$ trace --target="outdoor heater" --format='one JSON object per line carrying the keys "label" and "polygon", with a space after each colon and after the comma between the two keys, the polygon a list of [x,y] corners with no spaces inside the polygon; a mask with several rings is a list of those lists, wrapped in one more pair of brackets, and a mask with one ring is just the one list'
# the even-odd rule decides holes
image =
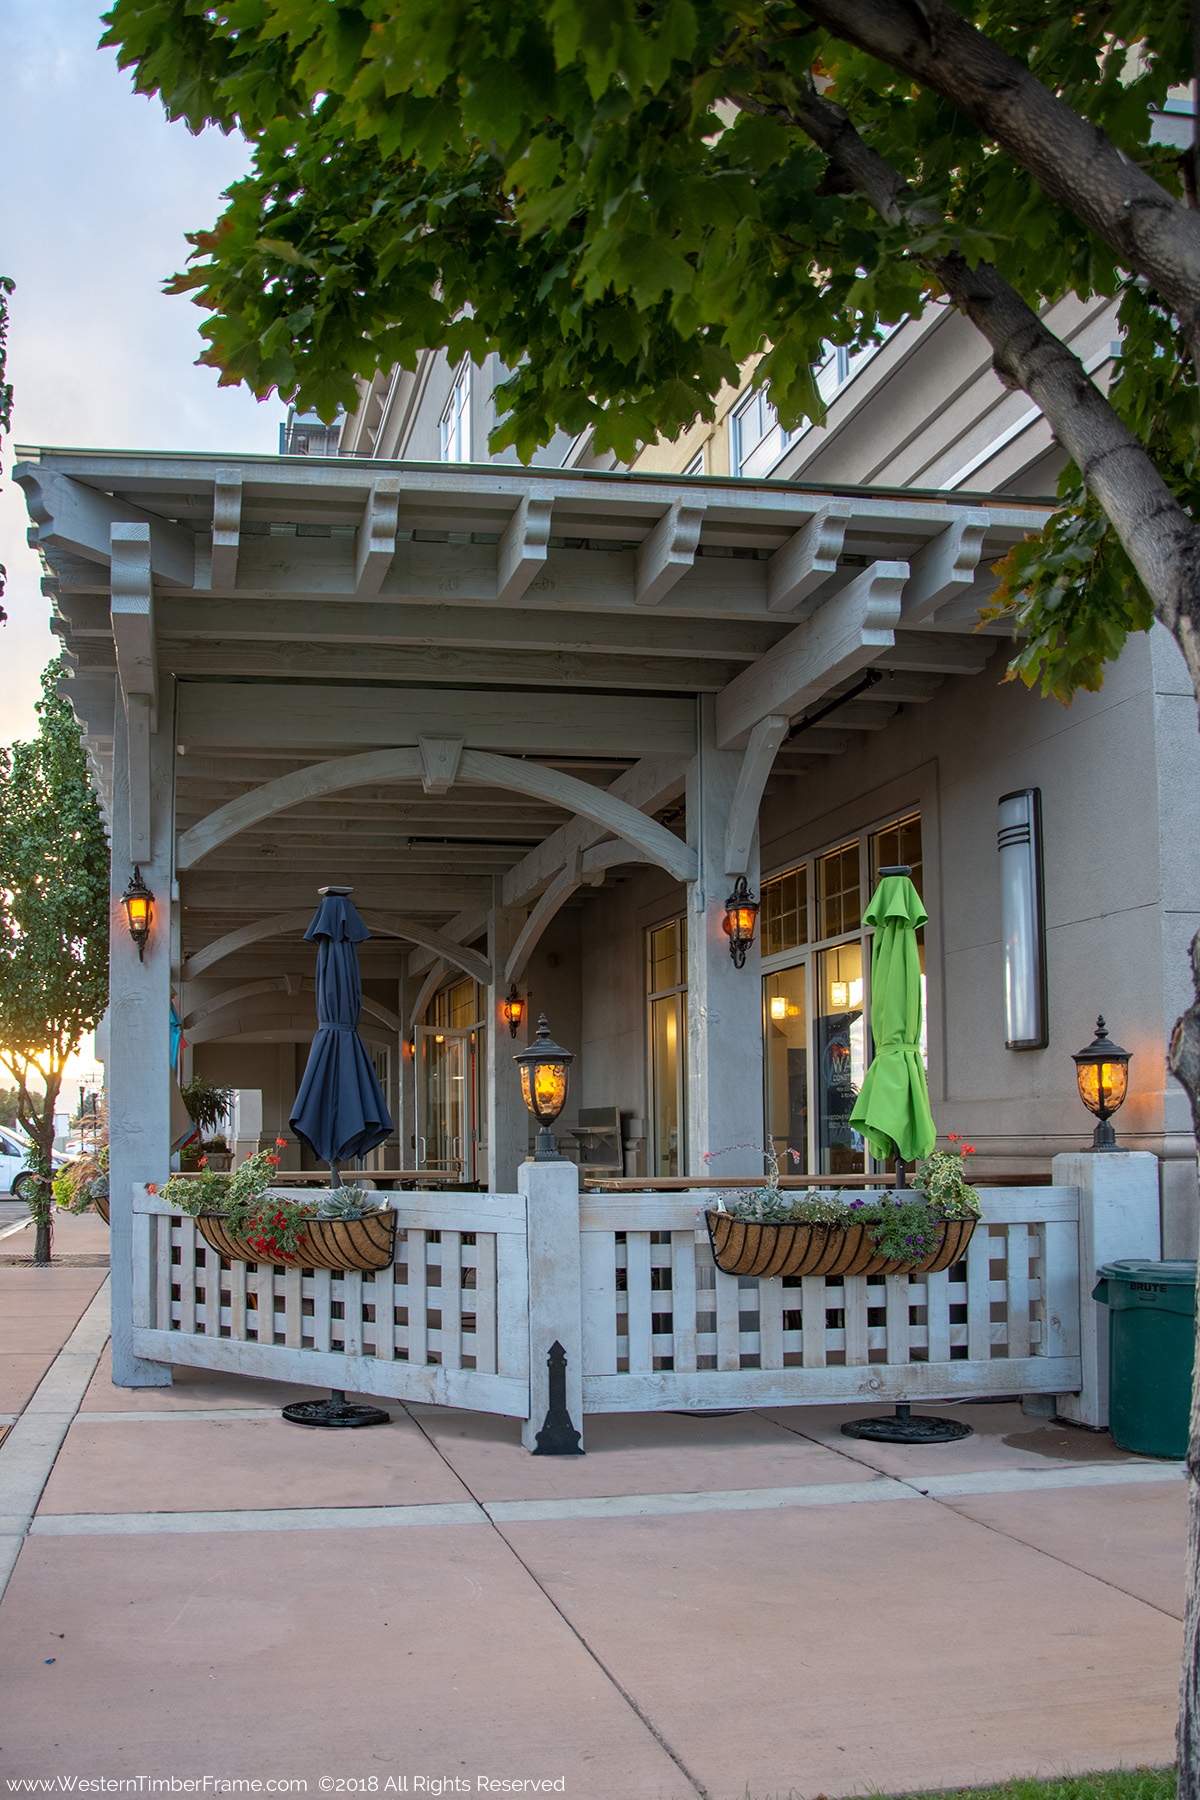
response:
{"label": "outdoor heater", "polygon": [[729,938],[730,953],[735,966],[739,968],[744,966],[746,954],[753,942],[759,906],[759,902],[749,890],[747,879],[743,874],[736,879],[733,891],[726,900],[723,928]]}
{"label": "outdoor heater", "polygon": [[575,1056],[551,1040],[546,1014],[541,1014],[533,1044],[513,1057],[519,1068],[524,1102],[539,1124],[534,1160],[541,1162],[567,1160],[561,1156],[551,1127],[563,1110],[569,1085],[569,1068]]}
{"label": "outdoor heater", "polygon": [[1085,1049],[1073,1054],[1080,1097],[1086,1107],[1097,1117],[1092,1146],[1093,1152],[1110,1152],[1119,1150],[1110,1118],[1122,1105],[1126,1097],[1130,1052],[1110,1042],[1103,1016],[1097,1019],[1095,1040]]}
{"label": "outdoor heater", "polygon": [[144,960],[144,950],[149,937],[153,914],[154,895],[142,878],[139,866],[135,865],[131,877],[120,899],[126,913],[128,927],[131,938],[137,948],[140,962]]}

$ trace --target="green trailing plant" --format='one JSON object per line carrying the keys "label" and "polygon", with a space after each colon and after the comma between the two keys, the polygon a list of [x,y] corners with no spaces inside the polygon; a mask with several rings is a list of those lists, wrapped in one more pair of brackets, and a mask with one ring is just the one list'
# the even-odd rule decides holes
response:
{"label": "green trailing plant", "polygon": [[170,1204],[188,1215],[219,1214],[230,1234],[246,1241],[267,1260],[299,1255],[308,1222],[326,1218],[359,1219],[377,1210],[368,1190],[349,1184],[297,1200],[271,1192],[270,1184],[287,1140],[279,1138],[274,1151],[261,1150],[246,1159],[236,1170],[226,1173],[203,1168],[198,1179],[172,1175],[163,1193]]}
{"label": "green trailing plant", "polygon": [[771,1145],[764,1151],[768,1179],[764,1188],[740,1190],[728,1206],[722,1197],[717,1206],[739,1220],[763,1223],[818,1223],[845,1227],[865,1225],[876,1253],[892,1261],[917,1265],[935,1250],[943,1223],[982,1216],[978,1194],[967,1179],[966,1158],[974,1149],[952,1133],[948,1150],[936,1151],[915,1167],[913,1185],[905,1190],[868,1193],[845,1199],[840,1191],[814,1186],[802,1194],[785,1193],[779,1186],[778,1160]]}

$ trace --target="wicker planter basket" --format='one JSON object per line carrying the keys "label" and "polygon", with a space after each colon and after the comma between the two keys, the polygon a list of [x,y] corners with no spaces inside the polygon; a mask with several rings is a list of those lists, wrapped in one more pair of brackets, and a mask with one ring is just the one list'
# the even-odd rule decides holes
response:
{"label": "wicker planter basket", "polygon": [[110,1203],[108,1197],[91,1199],[90,1208],[101,1217],[105,1224],[109,1224],[109,1215]]}
{"label": "wicker planter basket", "polygon": [[266,1257],[247,1240],[233,1235],[226,1228],[225,1215],[215,1213],[198,1215],[195,1222],[206,1243],[226,1259],[327,1270],[369,1272],[386,1268],[394,1261],[396,1216],[392,1209],[381,1209],[360,1219],[316,1218],[306,1221],[301,1250],[298,1254]]}
{"label": "wicker planter basket", "polygon": [[948,1268],[964,1256],[977,1222],[973,1219],[946,1221],[939,1228],[938,1248],[917,1265],[893,1261],[875,1253],[868,1226],[797,1222],[771,1223],[739,1220],[727,1213],[709,1210],[706,1219],[715,1264],[725,1273],[762,1278],[811,1275],[832,1276],[938,1272]]}

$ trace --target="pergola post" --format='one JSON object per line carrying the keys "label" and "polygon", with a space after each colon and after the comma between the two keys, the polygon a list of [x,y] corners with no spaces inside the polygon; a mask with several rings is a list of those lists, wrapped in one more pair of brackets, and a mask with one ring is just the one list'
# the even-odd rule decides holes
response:
{"label": "pergola post", "polygon": [[[726,871],[726,830],[743,763],[742,752],[716,748],[714,698],[702,697],[698,703],[698,745],[687,774],[687,834],[698,861],[698,880],[688,884],[688,1037],[687,1142],[688,1174],[762,1174],[763,1170],[763,1054],[761,958],[757,934],[741,968],[735,967],[724,927],[725,901],[733,882]],[[757,892],[759,880],[758,829],[754,829],[744,870],[751,888]],[[709,1151],[725,1153],[706,1165],[704,1158]]]}
{"label": "pergola post", "polygon": [[525,1047],[528,1037],[529,1018],[524,1018],[515,1042],[501,1011],[507,991],[505,972],[508,959],[527,917],[523,908],[503,906],[501,899],[502,878],[493,878],[493,903],[488,915],[488,955],[493,973],[487,992],[486,1061],[486,1101],[488,1112],[487,1183],[491,1192],[514,1192],[518,1170],[528,1156],[529,1116],[523,1101],[518,1071],[512,1061],[512,1052]]}
{"label": "pergola post", "polygon": [[[171,1385],[171,1365],[139,1358],[132,1350],[133,1184],[165,1181],[169,1170],[171,1082],[170,1043],[171,906],[174,743],[170,695],[163,694],[159,708],[159,729],[151,731],[146,717],[132,717],[135,739],[131,758],[130,718],[118,697],[115,713],[110,879],[109,1036],[107,1071],[110,1135],[110,1227],[113,1384],[131,1387]],[[142,877],[154,895],[154,917],[142,961],[129,932],[121,897],[133,869],[136,832]],[[131,804],[131,767],[136,784],[139,767],[149,775],[143,785],[142,804]],[[151,1231],[166,1227],[168,1221],[150,1218]]]}

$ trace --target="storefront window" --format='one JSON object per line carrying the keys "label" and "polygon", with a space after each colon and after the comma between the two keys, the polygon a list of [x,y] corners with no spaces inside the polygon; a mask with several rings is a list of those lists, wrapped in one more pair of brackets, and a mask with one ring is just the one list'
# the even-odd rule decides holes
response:
{"label": "storefront window", "polygon": [[804,1174],[809,1169],[808,1146],[808,1017],[805,964],[800,964],[763,977],[767,1135],[775,1150],[781,1174]]}
{"label": "storefront window", "polygon": [[419,1073],[417,1166],[468,1180],[477,1179],[486,1157],[485,1129],[486,1109],[484,1091],[486,989],[468,976],[437,993],[428,1004],[418,1036]]}
{"label": "storefront window", "polygon": [[[872,887],[880,867],[908,863],[919,893],[923,886],[921,815],[913,811],[762,880],[762,920],[765,1131],[776,1149],[781,1173],[856,1174],[869,1170],[865,1140],[848,1124],[872,1050],[869,1035],[869,968],[872,934],[862,923],[864,870]],[[918,934],[924,999],[924,932]],[[923,1005],[922,1054],[926,1047]]]}
{"label": "storefront window", "polygon": [[654,1176],[677,1176],[686,1170],[687,993],[686,984],[686,916],[682,916],[647,933],[647,967],[651,1103],[651,1165]]}

